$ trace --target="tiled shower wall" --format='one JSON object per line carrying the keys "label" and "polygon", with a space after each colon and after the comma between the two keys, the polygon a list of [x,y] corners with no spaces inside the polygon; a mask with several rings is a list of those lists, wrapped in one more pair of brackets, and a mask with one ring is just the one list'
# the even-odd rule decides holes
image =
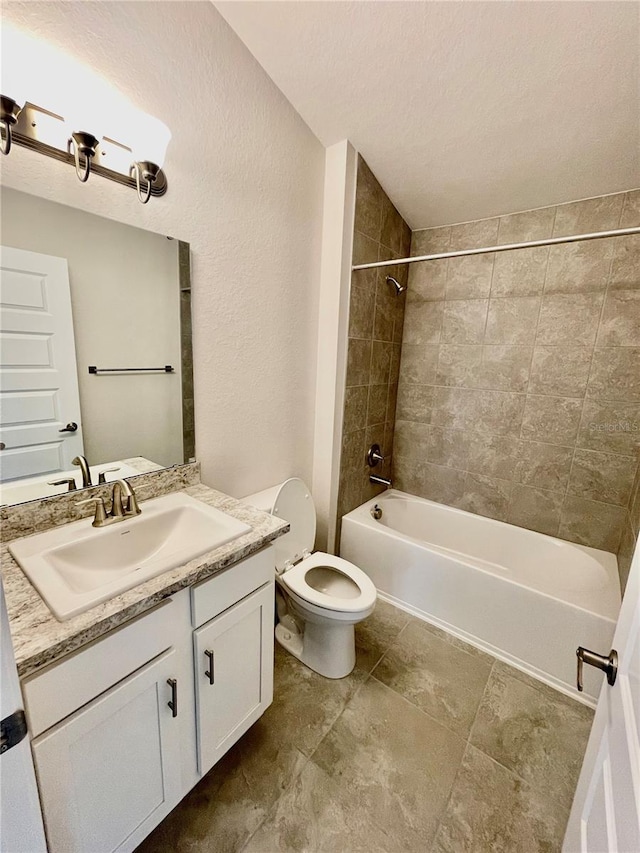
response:
{"label": "tiled shower wall", "polygon": [[[373,443],[380,444],[386,462],[375,469],[377,473],[390,476],[400,354],[406,293],[394,297],[385,279],[390,274],[406,285],[408,272],[406,267],[360,271],[352,273],[350,299],[347,366],[338,506],[338,518],[383,490],[369,484],[369,469],[365,463],[366,449]],[[354,264],[406,257],[410,252],[411,232],[363,159],[358,157],[353,260]]]}
{"label": "tiled shower wall", "polygon": [[639,466],[635,479],[622,532],[621,541],[618,553],[618,560],[621,582],[624,589],[629,572],[634,551],[640,532],[640,468]]}
{"label": "tiled shower wall", "polygon": [[[617,553],[623,539],[629,551],[630,499],[637,469],[640,434],[640,235],[411,264],[404,327],[394,447],[394,485],[403,490],[497,519]],[[412,256],[640,225],[640,190],[485,220],[412,232]]]}

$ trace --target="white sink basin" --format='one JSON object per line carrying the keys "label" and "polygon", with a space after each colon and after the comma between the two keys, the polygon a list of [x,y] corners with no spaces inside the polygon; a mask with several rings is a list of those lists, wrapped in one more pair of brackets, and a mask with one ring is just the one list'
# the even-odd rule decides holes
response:
{"label": "white sink basin", "polygon": [[181,565],[250,531],[249,526],[183,493],[175,493],[143,503],[141,515],[103,528],[93,528],[91,517],[50,531],[11,542],[9,550],[59,621],[64,621],[155,576]]}

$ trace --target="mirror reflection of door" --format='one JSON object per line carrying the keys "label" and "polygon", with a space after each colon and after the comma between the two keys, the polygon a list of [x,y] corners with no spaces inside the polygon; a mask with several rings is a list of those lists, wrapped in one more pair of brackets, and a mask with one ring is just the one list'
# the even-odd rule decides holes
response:
{"label": "mirror reflection of door", "polygon": [[66,259],[1,246],[0,274],[0,437],[3,447],[0,453],[0,481],[5,481],[68,470],[74,457],[83,453],[83,444],[68,269]]}

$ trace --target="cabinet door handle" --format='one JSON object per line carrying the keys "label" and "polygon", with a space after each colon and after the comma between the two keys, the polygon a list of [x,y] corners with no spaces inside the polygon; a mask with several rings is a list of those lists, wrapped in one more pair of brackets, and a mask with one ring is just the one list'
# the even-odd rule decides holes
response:
{"label": "cabinet door handle", "polygon": [[172,712],[172,717],[177,717],[178,711],[177,681],[177,679],[169,678],[166,683],[171,687],[171,700],[167,704]]}
{"label": "cabinet door handle", "polygon": [[214,683],[214,650],[205,650],[204,653],[208,659],[209,663],[209,669],[205,671],[205,675],[209,680],[209,682],[212,686]]}

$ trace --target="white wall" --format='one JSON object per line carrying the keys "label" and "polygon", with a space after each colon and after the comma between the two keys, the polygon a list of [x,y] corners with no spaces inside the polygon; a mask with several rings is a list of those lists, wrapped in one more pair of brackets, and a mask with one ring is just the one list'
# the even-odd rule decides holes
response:
{"label": "white wall", "polygon": [[[68,263],[85,456],[94,464],[140,455],[166,467],[183,461],[179,282],[178,277],[178,241],[86,213],[5,187],[1,195],[2,245],[65,258]],[[88,373],[89,364],[105,367],[153,366],[172,364],[177,372],[172,374],[95,376]]]}
{"label": "white wall", "polygon": [[192,249],[196,447],[205,482],[235,495],[244,495],[295,474],[311,481],[312,467],[324,149],[209,2],[110,3],[4,2],[3,16],[14,24],[58,45],[105,76],[139,107],[163,120],[173,132],[165,166],[170,186],[166,195],[142,207],[132,191],[96,177],[81,186],[70,167],[17,147],[3,161],[3,184],[189,242]]}

